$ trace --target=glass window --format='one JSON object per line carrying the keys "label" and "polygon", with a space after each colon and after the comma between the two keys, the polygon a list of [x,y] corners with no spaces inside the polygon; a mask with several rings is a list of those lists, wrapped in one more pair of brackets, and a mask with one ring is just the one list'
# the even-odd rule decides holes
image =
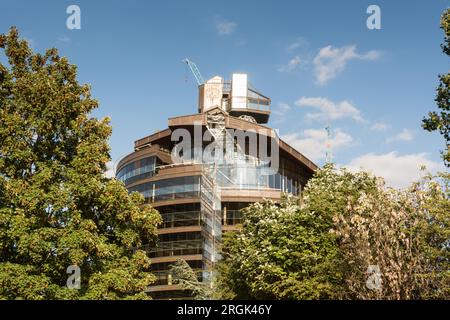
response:
{"label": "glass window", "polygon": [[156,167],[157,159],[154,155],[146,158],[140,159],[128,164],[119,171],[116,176],[117,179],[124,182],[125,184],[129,184],[144,178],[150,177],[154,175],[155,167]]}
{"label": "glass window", "polygon": [[140,185],[129,188],[129,192],[133,192],[136,191],[142,193],[148,202],[151,202],[165,200],[181,198],[198,197],[200,190],[199,180],[199,176],[189,176],[185,177],[181,177],[177,178],[160,180],[158,181],[145,183]]}

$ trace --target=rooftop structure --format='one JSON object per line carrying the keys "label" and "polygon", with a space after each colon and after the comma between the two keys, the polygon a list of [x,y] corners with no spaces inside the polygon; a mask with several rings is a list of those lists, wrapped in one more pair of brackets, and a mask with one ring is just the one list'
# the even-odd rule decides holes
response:
{"label": "rooftop structure", "polygon": [[232,116],[239,117],[246,119],[253,119],[258,123],[264,124],[268,122],[270,114],[270,106],[271,100],[253,88],[249,86],[247,74],[236,74],[232,74],[232,80],[227,82],[219,76],[215,76],[199,86],[199,113],[203,113],[217,106]]}

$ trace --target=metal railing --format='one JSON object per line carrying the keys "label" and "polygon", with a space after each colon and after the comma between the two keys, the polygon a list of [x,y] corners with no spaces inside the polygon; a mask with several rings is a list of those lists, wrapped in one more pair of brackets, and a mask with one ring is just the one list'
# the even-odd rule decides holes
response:
{"label": "metal railing", "polygon": [[159,242],[156,247],[144,246],[140,248],[146,251],[151,258],[157,257],[176,256],[189,255],[202,254],[202,239],[196,239],[194,240],[187,240],[171,241]]}
{"label": "metal railing", "polygon": [[196,226],[201,226],[201,211],[185,211],[181,212],[161,213],[163,221],[159,228],[171,228],[175,227]]}
{"label": "metal railing", "polygon": [[[156,277],[156,279],[154,283],[152,283],[152,286],[157,285],[170,285],[174,284],[176,279],[174,278],[171,270],[165,270],[161,271],[153,271],[153,273]],[[202,281],[203,270],[201,269],[193,269],[194,272],[197,277],[198,281]]]}

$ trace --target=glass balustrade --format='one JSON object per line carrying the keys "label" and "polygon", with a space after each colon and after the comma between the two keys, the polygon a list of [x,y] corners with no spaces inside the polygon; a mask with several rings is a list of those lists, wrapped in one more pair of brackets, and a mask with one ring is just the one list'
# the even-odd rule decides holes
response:
{"label": "glass balustrade", "polygon": [[175,227],[196,226],[201,226],[201,211],[191,211],[189,212],[183,212],[161,213],[163,221],[159,228],[171,228]]}
{"label": "glass balustrade", "polygon": [[202,244],[204,240],[200,239],[195,239],[193,240],[165,241],[158,242],[157,247],[143,247],[142,249],[146,251],[151,258],[172,256],[193,255],[202,254],[203,250]]}
{"label": "glass balustrade", "polygon": [[[171,270],[165,270],[163,271],[154,271],[153,273],[156,277],[156,279],[154,283],[151,284],[153,285],[169,285],[176,284],[176,279],[175,279]],[[201,269],[192,269],[197,277],[198,281],[202,282],[202,274],[203,270]]]}
{"label": "glass balustrade", "polygon": [[137,191],[143,195],[147,202],[152,202],[175,199],[199,197],[200,189],[200,176],[187,176],[185,177],[180,177],[149,182],[128,188],[129,192]]}
{"label": "glass balustrade", "polygon": [[116,176],[117,179],[125,183],[126,185],[142,179],[150,177],[154,175],[155,169],[157,165],[157,158],[153,156],[141,159],[128,164],[119,170]]}

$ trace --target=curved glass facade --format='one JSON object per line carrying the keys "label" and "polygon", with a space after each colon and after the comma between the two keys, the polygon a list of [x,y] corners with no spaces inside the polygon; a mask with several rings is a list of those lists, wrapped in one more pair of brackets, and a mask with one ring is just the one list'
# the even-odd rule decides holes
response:
{"label": "curved glass facade", "polygon": [[203,239],[194,239],[192,240],[188,240],[172,241],[164,242],[162,241],[158,242],[158,247],[149,249],[147,252],[151,258],[158,257],[175,256],[192,255],[203,254]]}
{"label": "curved glass facade", "polygon": [[196,226],[200,226],[202,222],[201,219],[201,214],[200,210],[198,211],[187,211],[181,212],[165,213],[161,213],[163,221],[159,228],[171,228],[175,227]]}
{"label": "curved glass facade", "polygon": [[274,174],[269,170],[269,165],[256,158],[247,155],[241,156],[235,154],[235,156],[227,159],[222,163],[218,163],[210,162],[206,159],[197,160],[195,155],[201,155],[201,151],[196,148],[191,148],[189,155],[186,155],[185,162],[205,165],[206,171],[209,171],[209,175],[214,176],[218,185],[223,188],[246,189],[276,189],[286,193],[290,193],[294,195],[299,195],[302,187],[306,184],[305,173],[299,166],[290,159],[280,157],[278,172]]}
{"label": "curved glass facade", "polygon": [[130,163],[125,166],[118,171],[116,177],[119,180],[123,182],[127,185],[145,178],[151,177],[154,175],[156,167],[161,164],[158,158],[154,156],[148,156],[150,157],[143,158]]}
{"label": "curved glass facade", "polygon": [[[294,172],[289,172],[287,169],[284,174],[280,173],[272,175],[268,175],[263,172],[267,169],[263,166],[259,166],[249,163],[220,164],[217,169],[217,182],[221,188],[252,189],[270,188],[297,195],[299,194],[301,183]],[[199,191],[199,183],[192,180],[193,177],[184,177],[146,183],[128,188],[130,192],[135,191],[141,192],[148,201],[152,202],[170,199],[193,197],[197,197]],[[117,173],[117,179],[129,184],[154,175],[156,166],[156,157],[148,157],[126,165]]]}
{"label": "curved glass facade", "polygon": [[159,240],[156,247],[144,247],[150,257],[182,256],[183,255],[195,255],[203,253],[203,238],[201,232],[180,232],[182,233],[164,234],[159,236]]}
{"label": "curved glass facade", "polygon": [[166,200],[199,197],[200,191],[200,176],[186,176],[184,177],[180,177],[149,182],[128,188],[129,192],[137,191],[144,195],[147,202],[153,202]]}
{"label": "curved glass facade", "polygon": [[187,204],[179,204],[160,207],[158,210],[163,220],[163,221],[159,228],[172,228],[176,227],[197,226],[201,226],[202,223],[201,218],[201,212],[200,203],[189,203]]}
{"label": "curved glass facade", "polygon": [[301,185],[301,180],[297,173],[286,170],[284,166],[280,168],[280,172],[268,176],[266,167],[249,163],[236,163],[234,164],[218,165],[216,176],[218,185],[223,188],[250,189],[261,189],[268,188],[280,190],[280,191],[297,195],[300,193]]}

